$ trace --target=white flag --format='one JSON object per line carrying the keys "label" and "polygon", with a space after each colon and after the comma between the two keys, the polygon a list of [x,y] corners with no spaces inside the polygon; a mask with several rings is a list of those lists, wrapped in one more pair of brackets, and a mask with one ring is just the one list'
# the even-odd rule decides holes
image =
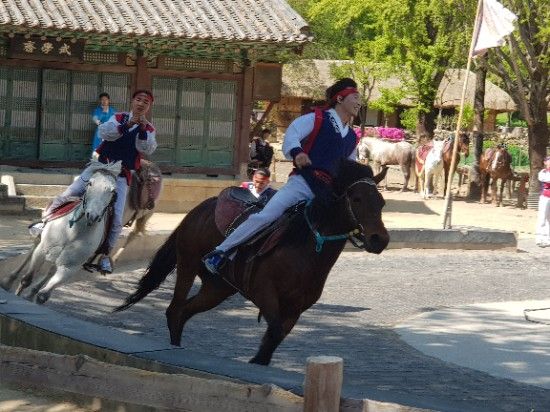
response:
{"label": "white flag", "polygon": [[476,28],[479,24],[479,28],[472,55],[474,56],[484,54],[488,48],[499,47],[504,44],[504,37],[513,32],[515,19],[517,21],[517,16],[497,1],[495,0],[482,0],[483,3],[481,9],[480,14],[476,23]]}

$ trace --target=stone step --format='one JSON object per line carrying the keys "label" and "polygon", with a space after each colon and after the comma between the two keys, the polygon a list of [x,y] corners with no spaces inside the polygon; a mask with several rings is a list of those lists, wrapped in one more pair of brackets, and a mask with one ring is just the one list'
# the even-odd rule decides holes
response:
{"label": "stone step", "polygon": [[66,185],[48,185],[26,184],[16,184],[16,190],[19,195],[28,196],[56,196],[62,193],[68,186]]}
{"label": "stone step", "polygon": [[69,185],[73,182],[74,178],[80,174],[80,170],[74,170],[59,172],[61,171],[50,171],[46,169],[42,171],[31,171],[7,170],[3,168],[0,168],[0,175],[12,175],[16,185],[23,184],[52,185]]}
{"label": "stone step", "polygon": [[0,203],[0,214],[19,214],[24,212],[26,204],[26,199],[22,197],[3,197]]}
{"label": "stone step", "polygon": [[28,208],[45,209],[54,198],[54,196],[43,196],[32,195],[28,196],[23,197],[26,201],[26,205]]}

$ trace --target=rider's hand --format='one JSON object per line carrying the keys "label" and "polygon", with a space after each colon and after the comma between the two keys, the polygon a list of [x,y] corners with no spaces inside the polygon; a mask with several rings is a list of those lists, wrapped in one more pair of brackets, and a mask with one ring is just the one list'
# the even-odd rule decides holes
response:
{"label": "rider's hand", "polygon": [[307,166],[311,165],[311,161],[309,157],[305,152],[300,152],[302,153],[297,154],[294,160],[296,167],[300,169]]}

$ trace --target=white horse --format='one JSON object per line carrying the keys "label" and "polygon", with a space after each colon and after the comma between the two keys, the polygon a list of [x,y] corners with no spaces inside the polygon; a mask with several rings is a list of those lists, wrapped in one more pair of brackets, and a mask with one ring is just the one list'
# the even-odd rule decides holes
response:
{"label": "white horse", "polygon": [[[408,184],[411,174],[415,172],[413,169],[414,165],[415,151],[413,146],[406,141],[402,141],[394,143],[385,141],[378,138],[368,137],[363,137],[360,142],[357,149],[358,153],[358,159],[363,162],[370,157],[376,167],[375,172],[379,172],[381,167],[389,165],[400,165],[404,177],[404,181],[402,191],[408,190]],[[387,189],[387,177],[386,175],[385,186]]]}
{"label": "white horse", "polygon": [[428,152],[421,175],[418,177],[420,184],[420,192],[425,200],[433,197],[432,189],[434,192],[438,184],[438,180],[443,171],[443,156],[444,141],[440,140],[433,140],[433,148]]}
{"label": "white horse", "polygon": [[[109,206],[114,203],[116,192],[116,178],[121,172],[121,162],[105,164],[93,160],[88,167],[93,170],[93,174],[88,183],[80,204],[73,211],[66,215],[50,221],[46,224],[42,233],[27,257],[20,267],[3,281],[0,285],[8,291],[21,272],[26,267],[16,293],[21,294],[25,288],[29,289],[22,295],[31,301],[36,295],[36,302],[42,304],[48,300],[53,289],[65,282],[78,271],[91,255],[100,247],[105,235]],[[39,271],[45,261],[51,262],[52,266],[51,270],[33,282],[33,278]]]}

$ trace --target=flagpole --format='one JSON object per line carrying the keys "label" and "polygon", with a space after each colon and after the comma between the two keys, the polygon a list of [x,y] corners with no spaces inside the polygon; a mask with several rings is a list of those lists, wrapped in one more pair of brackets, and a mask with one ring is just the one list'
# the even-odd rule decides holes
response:
{"label": "flagpole", "polygon": [[477,38],[481,22],[480,13],[483,2],[483,0],[478,0],[475,21],[471,40],[466,69],[466,74],[463,86],[455,134],[453,143],[452,156],[448,177],[447,188],[445,195],[444,217],[443,222],[443,229],[451,229],[452,205],[451,185],[455,172],[455,164],[458,152],[459,132],[460,132],[463,115],[465,100],[468,83],[473,52]]}

